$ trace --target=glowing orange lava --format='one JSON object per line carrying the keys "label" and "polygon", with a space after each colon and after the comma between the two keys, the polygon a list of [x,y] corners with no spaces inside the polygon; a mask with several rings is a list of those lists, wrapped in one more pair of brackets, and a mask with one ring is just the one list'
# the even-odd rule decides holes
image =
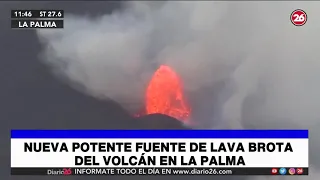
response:
{"label": "glowing orange lava", "polygon": [[183,94],[182,82],[176,73],[169,66],[161,65],[154,74],[147,88],[146,95],[146,114],[150,114],[159,113],[167,115],[178,119],[179,120],[186,122],[189,118],[191,110],[188,106],[184,97]]}

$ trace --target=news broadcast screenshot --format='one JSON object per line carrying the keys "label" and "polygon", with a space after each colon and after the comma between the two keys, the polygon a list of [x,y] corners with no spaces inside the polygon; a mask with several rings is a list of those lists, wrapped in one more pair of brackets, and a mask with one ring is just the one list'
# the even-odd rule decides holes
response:
{"label": "news broadcast screenshot", "polygon": [[63,0],[0,1],[0,55],[0,132],[0,179],[47,180],[55,179],[92,180],[257,180],[318,180],[320,176],[320,89],[320,2],[316,1],[154,1]]}

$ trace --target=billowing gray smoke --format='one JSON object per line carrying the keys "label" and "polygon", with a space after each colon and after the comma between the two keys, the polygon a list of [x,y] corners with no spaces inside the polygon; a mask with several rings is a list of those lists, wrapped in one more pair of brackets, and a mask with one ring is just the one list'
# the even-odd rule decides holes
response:
{"label": "billowing gray smoke", "polygon": [[[45,47],[43,57],[53,68],[57,74],[70,80],[77,88],[99,98],[110,98],[120,103],[130,111],[135,111],[142,106],[144,91],[152,73],[159,64],[167,64],[174,68],[181,76],[185,84],[186,91],[194,92],[206,86],[214,86],[224,80],[228,85],[222,90],[218,92],[218,96],[225,96],[228,91],[228,98],[223,101],[214,102],[214,106],[221,106],[221,115],[219,119],[207,117],[213,121],[219,121],[218,126],[211,127],[234,128],[308,128],[311,132],[311,155],[310,162],[316,170],[320,165],[320,157],[317,153],[320,149],[320,109],[320,49],[320,3],[315,2],[182,2],[127,2],[122,10],[96,18],[69,15],[65,20],[65,30],[39,30],[38,35]],[[289,20],[290,13],[297,8],[304,9],[308,14],[308,23],[302,27],[294,27]],[[302,179],[317,179],[316,171],[312,171],[310,176]]]}

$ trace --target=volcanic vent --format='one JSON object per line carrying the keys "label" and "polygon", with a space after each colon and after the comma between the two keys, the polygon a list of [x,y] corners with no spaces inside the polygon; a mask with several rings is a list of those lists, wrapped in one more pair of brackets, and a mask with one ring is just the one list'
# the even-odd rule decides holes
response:
{"label": "volcanic vent", "polygon": [[153,75],[152,79],[150,81],[146,90],[145,101],[145,114],[162,114],[170,116],[175,118],[183,122],[188,122],[191,113],[191,109],[188,105],[185,97],[183,91],[182,81],[174,70],[170,67],[165,65],[161,65],[156,71]]}

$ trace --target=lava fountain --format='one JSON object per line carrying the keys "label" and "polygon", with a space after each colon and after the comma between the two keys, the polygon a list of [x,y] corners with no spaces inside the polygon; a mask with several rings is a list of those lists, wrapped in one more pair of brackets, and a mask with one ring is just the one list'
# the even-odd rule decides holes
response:
{"label": "lava fountain", "polygon": [[183,88],[182,83],[179,77],[175,71],[170,67],[165,65],[161,65],[153,75],[151,80],[148,85],[146,92],[145,103],[146,107],[145,112],[147,114],[151,114],[158,113],[167,115],[175,118],[181,121],[186,122],[188,121],[190,116],[191,110],[187,103],[183,93]]}

